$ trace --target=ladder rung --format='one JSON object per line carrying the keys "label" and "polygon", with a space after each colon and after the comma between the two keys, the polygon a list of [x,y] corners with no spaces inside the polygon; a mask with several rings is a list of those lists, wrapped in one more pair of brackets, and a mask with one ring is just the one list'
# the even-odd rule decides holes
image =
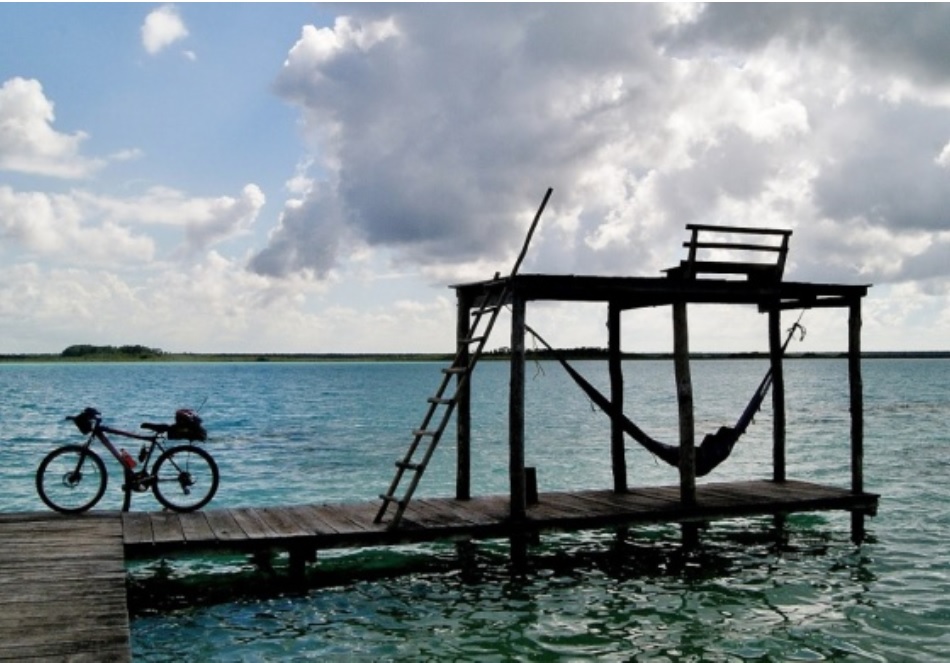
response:
{"label": "ladder rung", "polygon": [[481,315],[493,313],[501,309],[501,305],[488,305],[480,309],[473,310],[472,315],[475,316],[481,316]]}
{"label": "ladder rung", "polygon": [[468,369],[467,367],[458,367],[452,366],[454,367],[443,368],[442,371],[445,374],[451,374],[455,375],[467,373]]}
{"label": "ladder rung", "polygon": [[428,403],[439,405],[448,405],[454,403],[455,399],[453,398],[445,398],[432,397],[428,398]]}
{"label": "ladder rung", "polygon": [[418,437],[426,436],[435,437],[438,432],[434,430],[422,429],[417,429],[412,433]]}
{"label": "ladder rung", "polygon": [[476,336],[472,337],[460,339],[459,340],[460,343],[466,343],[471,344],[480,342],[486,338],[485,336]]}
{"label": "ladder rung", "polygon": [[393,495],[380,494],[379,497],[385,502],[390,502],[395,503],[401,505],[406,501],[396,497]]}
{"label": "ladder rung", "polygon": [[395,465],[399,468],[412,471],[417,471],[425,466],[419,463],[414,463],[406,461],[396,461]]}

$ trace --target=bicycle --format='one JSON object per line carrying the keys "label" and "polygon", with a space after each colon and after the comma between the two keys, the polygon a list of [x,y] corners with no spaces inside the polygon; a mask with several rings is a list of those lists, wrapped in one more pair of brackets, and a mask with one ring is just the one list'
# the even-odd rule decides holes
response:
{"label": "bicycle", "polygon": [[[188,512],[200,509],[212,499],[219,485],[219,469],[212,456],[194,443],[208,438],[197,414],[191,410],[177,410],[174,424],[142,423],[141,427],[151,434],[140,434],[102,425],[102,414],[93,408],[87,408],[78,415],[65,417],[75,424],[81,433],[89,436],[85,444],[69,444],[53,450],[40,463],[36,476],[36,487],[41,500],[50,508],[60,513],[77,514],[92,508],[105,494],[108,478],[105,462],[91,447],[96,439],[120,462],[125,474],[123,511],[129,511],[132,493],[151,491],[159,503],[173,511]],[[123,448],[118,449],[107,435],[115,435],[143,442],[137,460]],[[187,444],[173,446],[166,444],[170,440],[187,440]],[[155,461],[150,470],[149,465],[156,453]]]}

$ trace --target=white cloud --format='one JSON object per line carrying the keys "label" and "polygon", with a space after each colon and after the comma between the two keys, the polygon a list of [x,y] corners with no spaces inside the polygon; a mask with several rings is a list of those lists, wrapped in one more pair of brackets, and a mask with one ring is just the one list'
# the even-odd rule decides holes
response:
{"label": "white cloud", "polygon": [[[39,192],[17,192],[8,186],[0,185],[0,239],[7,245],[45,256],[56,256],[59,260],[78,264],[102,260],[126,262],[150,261],[156,254],[156,244],[161,241],[158,236],[147,234],[151,229],[165,227],[179,228],[182,232],[177,243],[178,255],[183,258],[205,251],[210,247],[247,231],[255,221],[266,200],[259,187],[249,183],[238,197],[223,196],[212,198],[189,197],[172,189],[156,187],[141,196],[122,198],[99,195],[81,189],[61,194]],[[167,257],[176,255],[172,249],[161,253]]]}
{"label": "white cloud", "polygon": [[182,227],[185,232],[183,249],[189,254],[207,249],[215,244],[245,232],[251,227],[266,201],[264,194],[256,184],[248,184],[242,190],[240,196],[195,197],[167,187],[152,187],[142,195],[122,198],[99,196],[82,192],[75,194],[92,213],[114,223],[140,226],[145,225]]}
{"label": "white cloud", "polygon": [[[143,46],[149,54],[155,55],[172,44],[187,37],[189,33],[175,5],[164,5],[148,14],[141,28],[141,33]],[[195,59],[190,55],[188,59]]]}
{"label": "white cloud", "polygon": [[37,192],[19,193],[7,186],[0,185],[0,239],[5,240],[0,247],[11,245],[40,256],[54,256],[67,262],[124,261],[151,260],[155,245],[151,239],[108,220],[95,224],[88,223],[88,210],[81,195]]}
{"label": "white cloud", "polygon": [[935,163],[940,166],[944,168],[950,169],[950,142],[948,142],[943,148],[940,153],[935,159]]}
{"label": "white cloud", "polygon": [[0,89],[0,170],[70,179],[87,177],[101,168],[105,162],[100,159],[89,159],[80,154],[81,144],[89,137],[82,131],[70,135],[57,132],[52,126],[55,119],[53,103],[47,99],[38,80],[15,77],[4,82]]}
{"label": "white cloud", "polygon": [[293,77],[305,76],[309,74],[322,75],[320,68],[349,53],[369,51],[373,46],[399,35],[394,21],[389,19],[361,24],[344,15],[336,19],[333,28],[317,28],[312,25],[304,25],[301,37],[291,50],[285,63],[286,75]]}

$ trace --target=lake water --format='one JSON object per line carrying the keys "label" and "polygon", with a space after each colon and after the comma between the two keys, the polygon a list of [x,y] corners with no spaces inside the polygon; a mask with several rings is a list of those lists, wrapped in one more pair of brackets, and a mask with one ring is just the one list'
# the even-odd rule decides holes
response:
{"label": "lake water", "polygon": [[[505,542],[479,542],[468,565],[460,565],[453,545],[436,545],[321,553],[320,577],[342,581],[293,593],[250,594],[206,605],[136,612],[131,625],[135,661],[408,660],[823,661],[950,661],[950,420],[950,360],[865,359],[865,489],[882,495],[879,515],[868,520],[868,540],[853,546],[847,513],[804,514],[789,518],[787,541],[776,547],[769,519],[722,520],[703,532],[701,550],[682,555],[676,526],[639,527],[621,544],[611,532],[550,535],[531,551],[529,570],[523,577],[509,574]],[[200,406],[211,438],[205,445],[220,462],[223,483],[211,507],[370,500],[385,490],[440,378],[441,363],[209,364],[0,364],[0,485],[0,511],[41,510],[32,477],[42,456],[56,445],[81,438],[64,416],[95,405],[111,425],[136,428],[140,421],[168,421],[175,408]],[[537,468],[540,490],[611,487],[608,423],[554,362],[527,366],[527,463]],[[847,364],[842,359],[787,360],[788,477],[848,487],[850,478]],[[473,493],[504,493],[507,488],[507,364],[482,361],[473,378]],[[761,360],[708,361],[692,362],[697,432],[734,423],[768,366]],[[625,363],[627,413],[654,437],[676,443],[677,414],[671,361],[634,361]],[[223,578],[260,579],[246,559],[221,557],[130,565],[131,578],[144,584],[163,577],[212,583]],[[726,463],[703,481],[770,477],[771,416],[764,410]],[[630,486],[677,484],[677,474],[629,441],[627,457]],[[450,496],[454,491],[454,438],[446,435],[417,494]],[[577,362],[580,371],[603,390],[609,383],[603,363]],[[98,509],[117,509],[122,500],[115,480]],[[158,507],[151,495],[135,496],[136,511]],[[350,577],[364,567],[384,572],[377,578]]]}

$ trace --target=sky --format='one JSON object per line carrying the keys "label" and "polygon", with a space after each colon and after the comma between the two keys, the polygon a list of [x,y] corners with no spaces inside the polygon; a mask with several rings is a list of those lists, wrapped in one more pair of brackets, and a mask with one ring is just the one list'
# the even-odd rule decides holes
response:
{"label": "sky", "polygon": [[[546,189],[554,190],[521,272],[656,277],[683,258],[686,223],[793,229],[786,280],[872,285],[863,307],[863,349],[877,351],[950,350],[950,5],[942,4],[188,4],[0,4],[0,9],[0,354],[56,353],[73,344],[143,345],[171,352],[284,353],[454,352],[455,284],[508,274]],[[690,308],[690,348],[699,352],[767,349],[766,317],[749,308],[703,306]],[[527,321],[558,347],[606,345],[605,306],[530,304]],[[624,313],[623,350],[632,352],[671,351],[672,313],[664,308]],[[807,339],[793,351],[834,351],[847,349],[846,311],[806,311]],[[497,325],[491,345],[509,345],[508,324]]]}

